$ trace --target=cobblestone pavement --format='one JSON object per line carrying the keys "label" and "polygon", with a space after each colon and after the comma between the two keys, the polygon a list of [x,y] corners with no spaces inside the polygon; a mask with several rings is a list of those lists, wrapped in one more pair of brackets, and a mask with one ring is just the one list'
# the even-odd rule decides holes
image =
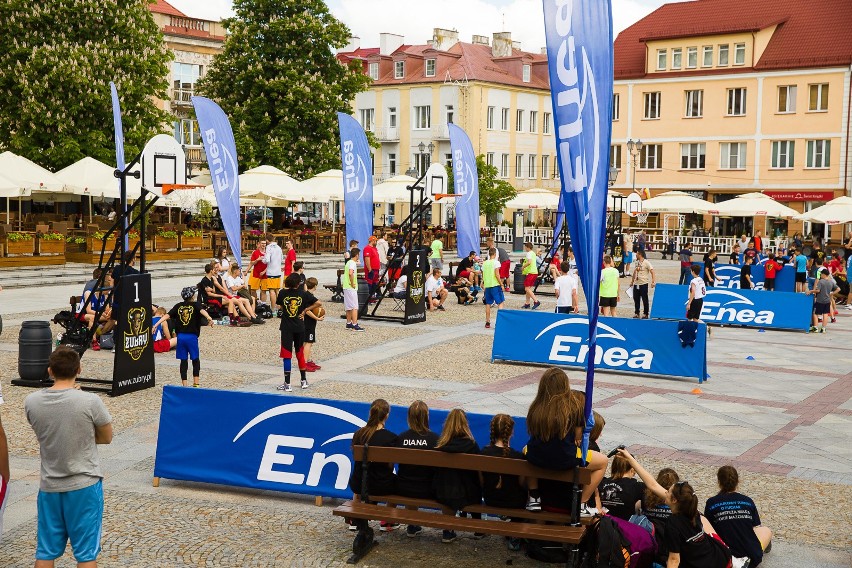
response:
{"label": "cobblestone pavement", "polygon": [[[607,418],[602,447],[625,443],[651,471],[670,465],[695,484],[701,502],[714,493],[715,470],[721,463],[734,463],[741,471],[743,490],[757,501],[764,523],[776,531],[777,541],[762,565],[768,567],[850,567],[852,517],[852,375],[846,373],[852,358],[844,354],[852,331],[852,312],[843,312],[828,334],[816,335],[731,328],[715,329],[709,344],[708,371],[712,378],[694,395],[695,382],[604,373],[597,375],[594,406]],[[117,439],[101,451],[106,478],[106,510],[101,565],[126,567],[243,566],[338,566],[346,562],[352,537],[327,506],[316,507],[310,497],[166,480],[156,490],[151,484],[162,388],[158,387],[105,402],[113,416]],[[425,324],[409,327],[368,320],[366,334],[347,333],[339,317],[340,304],[330,304],[328,316],[320,325],[314,357],[324,368],[310,376],[314,388],[293,395],[365,401],[381,396],[398,405],[419,397],[440,408],[459,406],[475,412],[525,414],[541,371],[535,367],[490,363],[490,332],[482,328],[483,306],[448,306],[448,312],[429,315]],[[67,301],[66,286],[3,291],[4,334],[0,338],[0,365],[4,386],[3,422],[9,436],[13,479],[0,550],[0,566],[31,566],[35,543],[38,450],[23,414],[23,399],[29,391],[7,384],[17,366],[17,327],[23,319],[47,319]],[[202,384],[207,387],[272,392],[281,379],[276,319],[262,326],[240,329],[216,327],[202,331]],[[450,566],[537,565],[519,554],[508,552],[499,537],[441,545],[438,531],[428,530],[413,540],[399,532],[379,534],[380,545],[363,561],[364,566]],[[82,361],[85,377],[111,378],[111,354],[88,352]],[[166,304],[175,301],[175,291],[198,278],[182,277],[155,284],[154,296]],[[165,353],[157,356],[158,384],[177,384],[177,361]],[[655,261],[660,282],[676,280],[676,263]],[[333,268],[314,272],[322,282],[333,279]],[[202,433],[187,429],[173,434],[188,440]],[[510,294],[507,306],[518,308],[523,298]],[[70,552],[57,566],[73,566]],[[630,301],[623,301],[621,314],[630,314]],[[50,312],[32,312],[36,304]],[[582,381],[578,373],[570,373],[574,382]],[[546,310],[554,300],[544,299]]]}

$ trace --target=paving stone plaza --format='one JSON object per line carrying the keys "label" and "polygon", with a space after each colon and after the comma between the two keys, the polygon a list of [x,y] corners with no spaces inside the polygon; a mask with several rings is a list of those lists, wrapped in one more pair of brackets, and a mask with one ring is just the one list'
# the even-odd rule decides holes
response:
{"label": "paving stone plaza", "polygon": [[[852,359],[847,348],[852,337],[852,311],[842,311],[826,335],[726,327],[714,329],[708,348],[708,380],[695,395],[696,381],[598,373],[593,406],[607,419],[600,445],[605,451],[624,443],[651,472],[670,465],[695,486],[701,503],[715,493],[715,470],[728,462],[739,468],[743,492],[756,500],[763,522],[776,533],[773,549],[761,565],[768,567],[849,567],[852,562],[852,373],[845,372]],[[177,362],[172,354],[156,355],[158,387],[118,398],[102,398],[112,414],[116,437],[111,445],[100,447],[106,500],[101,566],[125,567],[254,566],[343,566],[350,552],[352,535],[332,512],[333,500],[316,507],[313,497],[166,480],[154,489],[152,481],[162,385],[179,383]],[[310,375],[311,389],[281,396],[367,401],[380,397],[404,406],[419,397],[433,407],[524,416],[533,397],[542,368],[489,362],[493,330],[483,329],[484,307],[449,305],[445,313],[429,314],[424,324],[408,326],[366,321],[367,333],[346,332],[339,305],[322,295],[330,314],[319,326],[314,358],[323,369]],[[36,502],[39,480],[38,445],[23,413],[23,400],[30,390],[9,385],[17,370],[19,323],[32,319],[48,319],[82,289],[83,276],[79,282],[12,288],[1,277],[0,309],[4,322],[0,351],[4,404],[0,410],[10,444],[12,480],[0,550],[0,567],[32,566],[35,547]],[[203,387],[273,393],[282,380],[276,319],[263,326],[235,329],[217,326],[201,332]],[[498,537],[441,544],[439,531],[426,529],[417,539],[406,538],[403,530],[377,534],[380,544],[361,564],[365,566],[538,566],[520,553],[509,552]],[[153,278],[154,302],[175,303],[181,287],[198,282],[201,261],[166,276]],[[82,361],[85,377],[111,378],[112,353],[88,351]],[[334,279],[338,256],[309,257],[306,272],[324,283]],[[660,283],[677,281],[678,263],[652,258]],[[179,431],[167,433],[191,443],[205,434],[188,423]],[[622,298],[620,315],[632,316],[630,300]],[[523,298],[510,294],[507,307],[519,309]],[[581,372],[569,371],[573,386],[582,386]],[[74,566],[70,551],[56,565]],[[46,274],[32,270],[32,278],[47,284]],[[553,297],[543,299],[543,309],[553,309]],[[516,434],[513,445],[524,445],[523,434]]]}

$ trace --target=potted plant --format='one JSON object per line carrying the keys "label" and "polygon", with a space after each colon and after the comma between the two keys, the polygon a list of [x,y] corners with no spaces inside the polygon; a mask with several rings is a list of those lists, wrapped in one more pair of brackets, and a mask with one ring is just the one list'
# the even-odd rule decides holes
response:
{"label": "potted plant", "polygon": [[49,256],[65,254],[65,236],[59,232],[53,231],[39,234],[39,249],[38,253],[42,256]]}
{"label": "potted plant", "polygon": [[34,235],[29,233],[12,232],[6,235],[6,251],[8,256],[17,255],[34,255]]}
{"label": "potted plant", "polygon": [[137,229],[132,229],[128,231],[128,250],[132,250],[136,246],[139,241],[140,237],[140,233]]}
{"label": "potted plant", "polygon": [[180,250],[202,250],[202,230],[187,229],[180,232],[180,242],[179,246]]}
{"label": "potted plant", "polygon": [[114,249],[116,241],[114,234],[110,234],[109,238],[107,238],[105,242],[106,235],[103,231],[97,231],[89,236],[88,250],[92,253],[100,253],[101,250],[105,243],[105,251],[110,251]]}
{"label": "potted plant", "polygon": [[86,238],[82,236],[76,235],[68,235],[65,240],[66,240],[66,251],[70,249],[75,252],[85,252]]}
{"label": "potted plant", "polygon": [[156,252],[170,251],[178,250],[178,235],[177,231],[158,228],[154,237],[154,248]]}

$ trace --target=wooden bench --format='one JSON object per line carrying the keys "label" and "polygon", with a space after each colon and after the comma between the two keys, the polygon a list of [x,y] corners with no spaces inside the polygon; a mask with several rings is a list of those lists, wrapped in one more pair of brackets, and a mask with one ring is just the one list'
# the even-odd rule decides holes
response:
{"label": "wooden bench", "polygon": [[[592,482],[589,469],[578,468],[568,471],[547,470],[534,466],[523,460],[479,455],[449,453],[431,450],[363,446],[353,447],[353,460],[362,462],[363,470],[360,495],[334,509],[333,514],[348,519],[359,520],[357,534],[353,542],[353,554],[347,563],[355,564],[368,553],[375,544],[374,533],[366,521],[376,520],[451,530],[489,534],[508,537],[549,541],[562,543],[568,550],[569,566],[575,566],[579,558],[579,544],[591,519],[579,519],[581,486]],[[456,512],[432,499],[419,499],[394,495],[370,496],[367,485],[367,477],[370,464],[383,464],[390,463],[474,471],[552,480],[574,484],[572,499],[572,514],[564,514],[492,507],[483,504],[467,506],[462,512],[480,514],[484,518],[455,517]],[[520,518],[527,522],[504,522],[499,517]]]}

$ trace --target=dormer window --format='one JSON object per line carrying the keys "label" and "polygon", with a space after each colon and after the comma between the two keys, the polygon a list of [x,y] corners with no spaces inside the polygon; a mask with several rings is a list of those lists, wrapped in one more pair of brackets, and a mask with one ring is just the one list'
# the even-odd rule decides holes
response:
{"label": "dormer window", "polygon": [[531,81],[531,66],[528,64],[524,64],[523,67],[522,74],[522,78],[523,82],[528,83]]}
{"label": "dormer window", "polygon": [[372,62],[368,64],[368,74],[370,78],[374,80],[378,80],[379,76],[379,62]]}
{"label": "dormer window", "polygon": [[425,77],[434,77],[436,74],[436,59],[433,58],[425,60]]}
{"label": "dormer window", "polygon": [[404,79],[405,75],[405,61],[395,61],[394,64],[394,79]]}

